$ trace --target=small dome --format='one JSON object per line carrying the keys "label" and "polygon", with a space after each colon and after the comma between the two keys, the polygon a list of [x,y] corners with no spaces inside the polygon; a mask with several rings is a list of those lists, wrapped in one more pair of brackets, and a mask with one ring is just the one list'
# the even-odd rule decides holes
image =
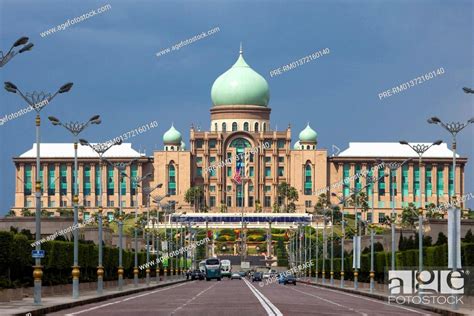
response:
{"label": "small dome", "polygon": [[300,141],[297,141],[294,145],[294,147],[293,145],[294,150],[300,150],[301,148],[301,146]]}
{"label": "small dome", "polygon": [[180,132],[174,128],[173,124],[170,129],[166,132],[165,132],[163,136],[163,140],[164,144],[179,145],[180,145],[182,141],[182,137]]}
{"label": "small dome", "polygon": [[267,107],[270,97],[268,82],[259,74],[252,69],[245,61],[243,57],[243,52],[241,47],[239,58],[231,68],[217,78],[213,84],[211,91],[211,98],[214,106],[225,105],[255,105]]}
{"label": "small dome", "polygon": [[186,150],[186,146],[184,141],[181,141],[180,149],[183,151]]}
{"label": "small dome", "polygon": [[308,123],[305,129],[300,132],[299,136],[299,140],[302,142],[316,142],[317,140],[317,133],[310,127],[309,123]]}

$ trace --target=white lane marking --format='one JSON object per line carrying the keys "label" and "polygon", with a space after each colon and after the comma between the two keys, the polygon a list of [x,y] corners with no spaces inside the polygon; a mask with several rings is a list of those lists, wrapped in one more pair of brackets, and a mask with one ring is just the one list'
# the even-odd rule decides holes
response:
{"label": "white lane marking", "polygon": [[[406,310],[423,315],[427,316],[434,315],[425,313],[406,307],[398,305],[394,305],[386,303],[384,301],[368,298],[365,297],[361,295],[357,295],[349,293],[343,291],[339,291],[331,289],[320,287],[318,286],[317,288],[338,293],[343,294],[361,299],[362,299],[373,302],[378,303],[392,307],[395,307]],[[303,285],[311,288],[315,288],[316,287],[304,284]]]}
{"label": "white lane marking", "polygon": [[180,306],[176,308],[176,309],[171,312],[171,316],[173,314],[187,305],[193,301],[198,297],[209,290],[213,287],[217,285],[219,283],[214,283],[214,284],[200,292],[190,299]]}
{"label": "white lane marking", "polygon": [[302,291],[289,287],[290,289],[306,295],[314,297],[326,302],[349,310],[355,313],[359,314],[363,316],[368,316],[368,314],[361,312],[352,308],[335,302],[321,297],[316,295],[312,294]]}
{"label": "white lane marking", "polygon": [[284,316],[281,312],[276,306],[272,304],[270,300],[267,298],[259,291],[248,281],[244,278],[243,279],[244,281],[259,301],[262,306],[267,312],[268,316]]}
{"label": "white lane marking", "polygon": [[87,309],[79,311],[73,313],[65,314],[65,316],[70,316],[79,314],[87,312],[101,308],[109,306],[115,304],[127,301],[131,299],[132,299],[148,295],[167,290],[182,286],[186,284],[194,283],[195,282],[192,282],[188,283],[184,283],[154,291],[143,294],[138,295],[131,297],[118,301],[104,304]]}

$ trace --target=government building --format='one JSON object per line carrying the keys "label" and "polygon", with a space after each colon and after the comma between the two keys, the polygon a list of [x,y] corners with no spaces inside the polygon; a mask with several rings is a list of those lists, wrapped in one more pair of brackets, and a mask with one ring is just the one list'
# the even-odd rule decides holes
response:
{"label": "government building", "polygon": [[[413,158],[388,177],[383,177],[380,182],[365,189],[370,205],[373,196],[376,222],[390,214],[393,202],[398,212],[411,201],[419,206],[418,194],[421,189],[423,205],[449,202],[454,190],[452,163],[452,152],[445,143],[430,148],[423,156],[422,166],[418,165],[418,156],[409,146],[393,143],[350,142],[347,148],[335,156],[330,156],[325,148],[318,148],[318,135],[310,124],[294,136],[291,126],[278,131],[270,129],[271,118],[270,95],[268,82],[246,63],[242,50],[233,66],[217,78],[211,87],[210,130],[203,131],[195,127],[190,128],[188,145],[184,141],[181,133],[172,125],[163,136],[163,148],[148,156],[133,149],[130,142],[115,146],[105,153],[104,158],[112,162],[127,162],[136,160],[123,171],[128,176],[119,181],[119,171],[109,164],[99,168],[99,157],[90,147],[79,145],[78,199],[83,216],[88,217],[96,211],[100,202],[109,216],[121,205],[126,213],[134,212],[137,207],[140,212],[157,206],[149,196],[162,198],[161,204],[168,203],[179,213],[192,213],[196,210],[204,210],[209,213],[261,213],[284,212],[286,201],[279,199],[277,189],[280,183],[286,182],[297,190],[299,197],[295,204],[297,214],[312,211],[321,193],[349,196],[352,189],[365,188],[366,178],[353,175],[366,172],[378,164],[378,159],[389,162],[401,162]],[[73,192],[73,144],[43,143],[41,149],[42,208],[52,216],[58,216],[60,209],[72,208]],[[35,206],[36,144],[31,149],[13,158],[16,170],[14,211],[19,217],[27,208],[34,212]],[[464,170],[468,158],[456,156],[456,196],[464,195]],[[185,202],[185,192],[192,187],[201,187],[205,195],[194,205]],[[139,187],[131,179],[149,174],[153,175]],[[371,174],[375,176],[389,175],[390,171],[386,165]],[[143,191],[144,187],[157,188],[150,195]],[[237,172],[242,176],[241,185],[235,180]],[[391,201],[390,187],[394,189],[394,201]],[[348,207],[345,212],[352,213],[354,208]],[[332,196],[332,202],[337,203],[338,199]]]}

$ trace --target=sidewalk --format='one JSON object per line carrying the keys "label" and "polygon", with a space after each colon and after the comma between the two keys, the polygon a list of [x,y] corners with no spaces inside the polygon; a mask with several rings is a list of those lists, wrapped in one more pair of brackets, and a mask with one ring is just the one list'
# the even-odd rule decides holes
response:
{"label": "sidewalk", "polygon": [[102,295],[97,295],[96,290],[81,291],[79,299],[72,299],[72,293],[67,293],[67,295],[62,295],[43,297],[41,306],[36,306],[31,297],[20,300],[2,303],[0,303],[0,315],[42,315],[64,309],[103,301],[109,299],[158,288],[186,282],[186,277],[178,279],[170,279],[157,283],[153,278],[148,287],[141,278],[138,287],[134,287],[133,282],[123,286],[123,290],[119,292],[117,288],[104,288]]}
{"label": "sidewalk", "polygon": [[[334,279],[334,286],[330,285],[330,279],[325,279],[325,284],[321,284],[323,279],[319,278],[317,283],[315,282],[315,278],[306,278],[304,277],[299,279],[300,283],[305,283],[309,285],[322,287],[339,291],[361,295],[386,302],[388,304],[388,285],[384,284],[375,284],[375,289],[373,293],[370,293],[370,287],[368,283],[359,282],[359,286],[358,290],[354,290],[354,282],[347,280],[344,281],[344,288],[340,288],[340,279]],[[455,316],[474,315],[474,297],[470,296],[470,297],[465,296],[466,300],[464,305],[460,306],[458,310],[454,310],[444,305],[428,305],[424,304],[420,305],[410,303],[403,305],[426,310],[443,315]]]}

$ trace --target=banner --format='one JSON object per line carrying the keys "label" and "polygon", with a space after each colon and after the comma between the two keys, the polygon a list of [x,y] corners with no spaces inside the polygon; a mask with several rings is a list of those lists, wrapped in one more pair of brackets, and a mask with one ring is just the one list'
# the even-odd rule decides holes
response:
{"label": "banner", "polygon": [[360,263],[361,245],[361,237],[359,236],[354,236],[353,239],[353,268],[356,269],[360,269]]}
{"label": "banner", "polygon": [[[460,245],[461,238],[460,213],[460,209],[453,206],[448,210],[448,268],[452,269],[454,268],[461,269],[461,243]],[[456,253],[457,261],[457,267],[454,267],[453,258],[454,253]]]}

